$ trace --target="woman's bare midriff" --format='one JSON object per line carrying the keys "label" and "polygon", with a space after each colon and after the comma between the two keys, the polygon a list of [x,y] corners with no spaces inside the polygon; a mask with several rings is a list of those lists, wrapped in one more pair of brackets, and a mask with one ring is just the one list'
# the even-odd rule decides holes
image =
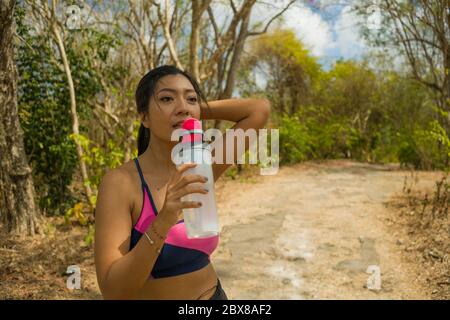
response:
{"label": "woman's bare midriff", "polygon": [[[136,299],[155,299],[174,300],[178,299],[183,300],[189,300],[196,299],[205,300],[210,298],[215,293],[217,282],[217,275],[211,263],[201,269],[190,273],[157,279],[149,278]],[[133,162],[131,161],[123,166],[132,175],[133,181],[137,181],[135,188],[131,194],[135,195],[134,202],[133,211],[131,215],[132,219],[132,224],[135,225],[139,217],[142,207],[143,199],[142,190],[139,181],[139,176]],[[160,194],[155,190],[151,190],[154,201],[158,211],[159,212],[164,202],[164,190]]]}
{"label": "woman's bare midriff", "polygon": [[216,289],[217,281],[217,275],[211,263],[199,270],[190,273],[163,278],[153,279],[149,279],[139,294],[137,298],[140,299],[185,300],[207,300],[213,295]]}

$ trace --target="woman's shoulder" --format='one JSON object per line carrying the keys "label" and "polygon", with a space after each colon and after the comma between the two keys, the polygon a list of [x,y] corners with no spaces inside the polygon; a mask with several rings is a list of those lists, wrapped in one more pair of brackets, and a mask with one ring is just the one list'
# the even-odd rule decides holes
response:
{"label": "woman's shoulder", "polygon": [[104,175],[100,184],[104,187],[112,187],[116,189],[122,190],[127,189],[134,187],[135,183],[135,174],[133,166],[134,166],[133,161],[129,161],[113,169],[108,170]]}
{"label": "woman's shoulder", "polygon": [[[140,187],[139,182],[139,177],[137,177],[137,173],[133,172],[133,168],[134,164],[133,161],[129,161],[113,169],[108,170],[102,178],[99,188],[97,203],[103,204],[99,206],[103,208],[105,207],[112,206],[118,207],[118,205],[114,205],[114,203],[119,204],[126,204],[128,211],[128,209],[132,210]],[[112,211],[108,209],[107,212]]]}

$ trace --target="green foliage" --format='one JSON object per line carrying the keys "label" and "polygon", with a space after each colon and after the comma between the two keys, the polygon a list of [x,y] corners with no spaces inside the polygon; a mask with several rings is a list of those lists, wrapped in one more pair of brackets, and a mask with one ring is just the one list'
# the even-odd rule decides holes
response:
{"label": "green foliage", "polygon": [[113,49],[121,44],[120,39],[94,29],[82,29],[82,31],[75,31],[69,34],[66,43],[66,48],[67,54],[71,67],[71,71],[76,92],[77,106],[79,110],[79,115],[82,120],[88,120],[92,118],[92,105],[97,95],[101,95],[103,92],[102,82],[107,83],[118,81],[126,72],[125,68],[109,62],[108,57]]}
{"label": "green foliage", "polygon": [[297,115],[291,117],[286,115],[282,117],[279,129],[280,149],[280,164],[289,164],[306,160],[312,155],[312,149],[311,138],[307,129],[304,123],[302,123]]}
{"label": "green foliage", "polygon": [[313,93],[313,103],[301,106],[296,114],[289,116],[284,115],[273,117],[280,129],[280,150],[282,163],[292,163],[309,159],[344,158],[351,158],[362,161],[385,162],[399,162],[405,165],[411,165],[417,168],[431,169],[444,168],[448,165],[448,135],[444,125],[448,118],[448,113],[440,110],[433,104],[428,90],[416,82],[396,72],[380,70],[376,72],[370,69],[366,62],[340,61],[329,71],[321,73]]}
{"label": "green foliage", "polygon": [[[277,29],[270,33],[265,34],[252,43],[252,52],[250,57],[246,62],[247,68],[253,68],[267,70],[265,74],[267,82],[266,90],[262,93],[271,100],[274,111],[288,114],[292,116],[300,106],[307,104],[310,96],[322,71],[317,60],[305,47],[302,42],[297,39],[294,31]],[[250,90],[255,88],[256,79],[248,78],[251,72],[247,70],[238,74],[241,78],[239,86],[244,95],[250,95]],[[255,91],[258,95],[262,92]]]}
{"label": "green foliage", "polygon": [[83,240],[84,240],[84,245],[88,247],[91,247],[94,241],[95,235],[95,226],[92,224],[90,224],[88,228],[88,231],[86,235]]}
{"label": "green foliage", "polygon": [[415,140],[408,136],[409,137],[404,137],[405,139],[404,140],[400,142],[398,150],[398,158],[400,162],[401,165],[406,165],[410,164],[411,165],[415,168],[419,168],[421,167],[421,163],[420,156],[418,152]]}
{"label": "green foliage", "polygon": [[[69,188],[75,176],[78,163],[74,141],[71,137],[72,129],[72,119],[70,109],[70,101],[66,75],[64,71],[55,45],[50,35],[36,32],[33,26],[28,25],[24,22],[26,13],[24,7],[18,6],[17,13],[17,28],[21,41],[19,42],[17,62],[19,74],[18,89],[19,116],[24,133],[25,148],[32,167],[41,208],[52,214],[62,214],[78,201]],[[103,93],[103,86],[120,79],[126,72],[125,68],[112,63],[108,60],[111,50],[120,45],[120,38],[94,29],[84,29],[80,31],[70,31],[65,41],[65,47],[70,66],[76,94],[77,110],[80,122],[80,131],[82,135],[88,136],[93,115],[92,109],[96,98]],[[111,150],[116,142],[108,141],[105,148],[99,145],[90,150],[88,158],[89,172],[93,174],[88,183],[97,186],[99,178],[98,168],[105,164],[116,165],[110,158],[119,158],[115,151],[107,157],[101,153]]]}
{"label": "green foliage", "polygon": [[226,170],[224,174],[227,177],[232,178],[230,179],[235,180],[238,174],[237,169],[237,167],[236,166],[232,166]]}
{"label": "green foliage", "polygon": [[18,84],[18,99],[19,115],[24,134],[25,148],[34,173],[35,185],[39,199],[40,207],[45,210],[56,213],[64,212],[64,208],[71,205],[73,201],[68,188],[77,165],[75,146],[69,137],[71,125],[69,98],[67,98],[69,94],[65,82],[65,75],[49,58],[52,53],[49,43],[45,37],[38,35],[31,35],[31,29],[22,23],[24,12],[19,6],[17,22],[18,33],[23,40],[19,43],[17,63],[19,75]]}
{"label": "green foliage", "polygon": [[429,123],[426,129],[416,129],[412,136],[404,136],[399,146],[398,157],[401,164],[406,165],[411,165],[416,169],[444,169],[448,167],[450,154],[450,140],[444,128],[440,125],[438,121],[434,120]]}
{"label": "green foliage", "polygon": [[262,37],[256,45],[256,50],[260,53],[264,53],[267,60],[275,58],[284,63],[282,65],[283,69],[287,72],[289,68],[295,68],[297,72],[299,70],[312,79],[317,77],[321,70],[316,58],[312,56],[309,51],[304,46],[302,42],[298,40],[293,30],[285,30],[276,30],[270,34]]}
{"label": "green foliage", "polygon": [[281,164],[293,163],[310,159],[318,159],[347,157],[351,151],[356,148],[360,140],[354,128],[352,128],[348,121],[332,117],[325,108],[317,106],[308,106],[299,111],[293,116],[283,116],[279,124],[280,136],[280,146]]}
{"label": "green foliage", "polygon": [[83,202],[78,202],[80,203],[76,203],[73,207],[66,211],[64,218],[66,224],[70,224],[71,220],[71,218],[75,218],[75,220],[79,223],[84,226],[88,224],[88,220],[85,214],[85,206]]}
{"label": "green foliage", "polygon": [[[89,179],[87,182],[95,191],[100,183],[101,178],[105,173],[106,170],[119,166],[124,161],[124,149],[111,139],[109,139],[105,148],[100,146],[86,136],[81,134],[77,135],[71,134],[70,136],[74,141],[78,141],[84,150],[83,158],[89,167]],[[94,204],[96,199],[92,199]]]}

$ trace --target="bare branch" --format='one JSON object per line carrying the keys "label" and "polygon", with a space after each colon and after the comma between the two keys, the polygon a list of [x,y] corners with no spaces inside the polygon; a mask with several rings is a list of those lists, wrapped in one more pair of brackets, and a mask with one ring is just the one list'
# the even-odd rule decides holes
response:
{"label": "bare branch", "polygon": [[234,14],[238,13],[237,12],[236,6],[234,4],[233,0],[229,0],[230,4],[231,7]]}
{"label": "bare branch", "polygon": [[209,6],[208,5],[207,12],[208,10],[208,15],[210,19],[214,30],[216,46],[219,47],[221,44],[221,35],[218,28],[215,18],[213,14],[212,8]]}
{"label": "bare branch", "polygon": [[249,32],[248,31],[247,36],[254,36],[266,33],[271,23],[284,13],[292,4],[296,2],[296,0],[291,0],[285,8],[270,19],[269,21],[262,31],[257,31]]}

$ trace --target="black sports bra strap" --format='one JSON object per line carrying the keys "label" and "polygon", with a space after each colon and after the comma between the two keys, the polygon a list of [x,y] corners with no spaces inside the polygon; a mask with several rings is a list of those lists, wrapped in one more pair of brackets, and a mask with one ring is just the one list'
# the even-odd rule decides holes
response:
{"label": "black sports bra strap", "polygon": [[137,158],[134,158],[134,161],[138,171],[141,181],[142,185],[145,186],[146,186],[146,184],[141,168],[139,164],[139,162]]}

